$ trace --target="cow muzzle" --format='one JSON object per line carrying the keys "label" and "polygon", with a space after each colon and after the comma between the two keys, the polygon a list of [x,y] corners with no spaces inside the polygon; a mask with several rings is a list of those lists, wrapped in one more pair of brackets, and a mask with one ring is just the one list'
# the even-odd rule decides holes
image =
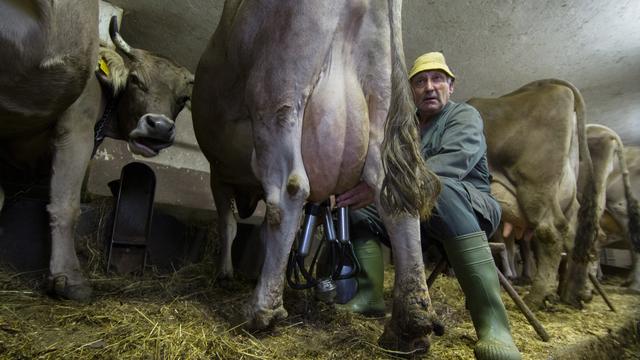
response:
{"label": "cow muzzle", "polygon": [[130,149],[133,153],[147,157],[151,157],[155,156],[163,149],[172,145],[175,139],[175,125],[174,121],[161,114],[153,114],[149,113],[144,115],[140,118],[136,127],[129,134],[129,142]]}

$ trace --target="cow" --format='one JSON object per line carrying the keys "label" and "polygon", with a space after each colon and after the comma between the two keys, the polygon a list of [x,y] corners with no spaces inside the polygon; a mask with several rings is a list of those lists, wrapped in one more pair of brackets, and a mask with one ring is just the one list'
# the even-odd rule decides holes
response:
{"label": "cow", "polygon": [[633,261],[632,270],[629,275],[627,284],[632,292],[640,293],[640,266],[638,262],[638,253],[640,253],[640,211],[637,198],[640,187],[640,153],[637,148],[626,148],[617,134],[606,126],[590,123],[587,127],[587,133],[589,148],[592,159],[598,197],[598,212],[600,220],[600,234],[596,248],[595,263],[592,270],[596,269],[600,251],[602,247],[619,240],[625,240],[630,246]]}
{"label": "cow", "polygon": [[319,203],[354,186],[362,179],[376,191],[376,202],[390,234],[396,270],[392,316],[378,342],[386,348],[409,351],[428,349],[430,332],[441,333],[442,329],[435,317],[425,280],[419,236],[419,214],[431,209],[440,184],[434,174],[427,170],[418,150],[416,121],[404,60],[400,26],[401,2],[393,0],[331,1],[225,1],[221,20],[196,69],[192,109],[195,134],[201,149],[211,164],[211,186],[217,211],[222,245],[220,277],[232,277],[231,244],[237,230],[232,205],[234,201],[240,218],[250,216],[260,198],[266,201],[266,213],[260,236],[267,249],[256,289],[247,305],[247,323],[250,328],[267,328],[288,315],[283,305],[284,272],[305,202]]}
{"label": "cow", "polygon": [[[626,241],[634,253],[632,269],[626,282],[632,292],[640,292],[640,274],[638,262],[638,244],[640,225],[640,212],[638,206],[637,196],[633,190],[640,188],[640,155],[638,148],[624,146],[618,135],[608,127],[597,124],[588,124],[586,128],[589,149],[592,160],[597,202],[597,213],[600,218],[598,236],[598,240],[594,249],[595,254],[593,263],[590,270],[595,275],[601,249],[607,245],[619,241]],[[524,233],[513,231],[506,242],[509,255],[505,273],[518,274],[514,262],[515,252],[513,246],[513,238],[521,240],[521,248],[520,255],[523,262],[522,276],[526,281],[533,272],[531,264],[535,258],[529,247],[530,231]],[[579,183],[577,188],[583,187]]]}
{"label": "cow", "polygon": [[[98,27],[98,0],[23,1],[0,0],[0,145],[0,160],[11,165],[1,167],[27,171],[45,166],[50,176],[50,199],[47,209],[50,217],[51,245],[48,286],[53,295],[83,302],[91,297],[91,287],[82,275],[74,245],[73,230],[79,213],[82,182],[98,137],[108,136],[126,140],[132,152],[145,156],[153,156],[161,149],[172,144],[175,134],[174,119],[190,95],[193,77],[187,70],[143,50],[131,48],[121,37],[113,20],[111,24],[111,36],[122,56],[112,49],[99,46]],[[12,176],[3,169],[0,178]]]}
{"label": "cow", "polygon": [[[513,92],[497,98],[473,98],[467,101],[482,114],[487,142],[489,167],[492,175],[492,192],[502,207],[503,232],[497,232],[508,236],[512,228],[524,236],[532,236],[538,252],[535,274],[530,292],[525,296],[525,300],[533,308],[545,308],[548,300],[557,301],[556,287],[562,251],[574,249],[574,238],[593,241],[595,237],[596,209],[592,190],[578,204],[577,191],[578,178],[584,179],[585,188],[593,188],[592,169],[585,134],[585,107],[581,94],[573,85],[565,81],[554,79],[547,79],[532,82]],[[586,268],[580,278],[572,277],[558,287],[562,300],[577,307],[581,306],[584,295]],[[579,158],[586,164],[585,170],[579,173]]]}

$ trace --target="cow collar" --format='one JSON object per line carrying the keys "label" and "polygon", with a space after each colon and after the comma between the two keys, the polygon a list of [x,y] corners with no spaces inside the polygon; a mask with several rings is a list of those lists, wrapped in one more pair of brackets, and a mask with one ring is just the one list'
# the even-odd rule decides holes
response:
{"label": "cow collar", "polygon": [[93,158],[99,146],[106,136],[104,131],[106,126],[110,125],[110,121],[115,117],[115,110],[117,107],[120,99],[120,95],[113,96],[113,89],[107,84],[101,80],[101,73],[109,78],[110,74],[109,67],[104,59],[100,58],[98,62],[98,67],[96,70],[96,76],[101,87],[103,93],[106,98],[106,104],[102,115],[94,127],[94,145],[92,155]]}

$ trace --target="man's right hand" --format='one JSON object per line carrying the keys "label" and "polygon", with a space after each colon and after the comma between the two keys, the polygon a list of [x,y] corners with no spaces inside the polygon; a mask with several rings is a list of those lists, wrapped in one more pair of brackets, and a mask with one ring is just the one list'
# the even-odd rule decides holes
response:
{"label": "man's right hand", "polygon": [[371,204],[375,201],[375,196],[373,190],[366,182],[362,181],[351,189],[341,194],[336,197],[336,206],[339,207],[349,206],[354,210],[362,208]]}

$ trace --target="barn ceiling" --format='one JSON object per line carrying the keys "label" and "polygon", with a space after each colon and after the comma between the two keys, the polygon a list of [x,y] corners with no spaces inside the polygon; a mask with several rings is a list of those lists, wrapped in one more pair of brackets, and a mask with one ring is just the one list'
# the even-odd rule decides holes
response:
{"label": "barn ceiling", "polygon": [[[533,1],[519,0],[406,0],[403,9],[404,45],[408,66],[423,52],[436,50],[443,51],[449,64],[458,77],[454,100],[462,101],[472,97],[487,97],[505,94],[531,81],[551,77],[570,81],[580,89],[586,101],[588,122],[606,124],[618,132],[626,143],[640,145],[640,0],[582,0],[578,1],[560,0]],[[223,0],[110,0],[125,10],[121,31],[131,45],[148,49],[170,57],[194,71],[200,56],[219,19],[223,5]]]}

